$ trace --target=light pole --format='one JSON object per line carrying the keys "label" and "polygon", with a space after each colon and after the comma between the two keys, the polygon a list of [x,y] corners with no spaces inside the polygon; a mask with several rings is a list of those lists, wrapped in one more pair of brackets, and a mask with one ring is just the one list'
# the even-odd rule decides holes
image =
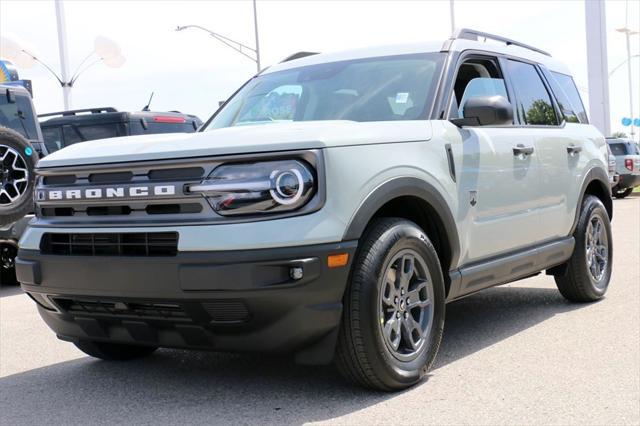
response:
{"label": "light pole", "polygon": [[[638,34],[638,31],[632,30],[626,27],[616,29],[617,32],[625,33],[626,39],[627,61],[628,77],[629,103],[630,118],[634,119],[633,107],[633,96],[632,73],[631,60],[632,58],[630,46],[630,37],[633,35]],[[635,140],[634,136],[635,136],[633,121],[632,122],[630,130],[631,139]]]}
{"label": "light pole", "polygon": [[[65,69],[66,65],[62,65],[62,72],[60,76],[49,66],[39,58],[32,50],[28,50],[16,41],[5,37],[0,38],[0,49],[3,53],[4,57],[22,68],[29,68],[35,65],[36,62],[40,64],[55,77],[61,86],[63,91],[64,105],[65,110],[71,109],[71,90],[79,77],[88,69],[99,62],[104,62],[105,65],[112,68],[118,68],[124,64],[125,59],[116,43],[106,37],[98,36],[94,42],[94,50],[88,54],[78,66],[73,74],[69,75],[68,69]],[[66,49],[61,49],[61,61],[66,55]],[[88,61],[94,57],[94,61]]]}
{"label": "light pole", "polygon": [[257,73],[261,71],[259,45],[258,24],[257,15],[256,0],[253,0],[254,27],[255,37],[255,48],[246,45],[198,25],[193,25],[177,26],[175,31],[181,31],[188,28],[195,28],[206,32],[211,36],[256,63]]}
{"label": "light pole", "polygon": [[[631,125],[630,130],[631,139],[634,139],[634,128],[633,121],[634,117],[633,110],[633,97],[632,93],[633,89],[632,84],[632,73],[631,60],[630,37],[633,35],[638,34],[638,30],[631,30],[629,27],[629,2],[630,1],[626,0],[625,5],[625,26],[621,28],[616,29],[617,32],[625,33],[626,39],[627,61],[628,78],[629,94],[629,100],[630,116],[632,121]],[[612,72],[616,70],[614,69]]]}

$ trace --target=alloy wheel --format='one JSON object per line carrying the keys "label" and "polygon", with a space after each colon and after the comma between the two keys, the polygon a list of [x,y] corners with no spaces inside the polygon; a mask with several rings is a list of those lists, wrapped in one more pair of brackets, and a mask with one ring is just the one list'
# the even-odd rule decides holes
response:
{"label": "alloy wheel", "polygon": [[408,249],[397,253],[389,263],[384,273],[379,300],[379,324],[385,344],[395,358],[404,361],[409,361],[415,358],[428,340],[433,321],[433,292],[431,278],[424,259],[414,250]]}
{"label": "alloy wheel", "polygon": [[28,189],[29,173],[25,159],[14,149],[4,145],[0,145],[0,205],[9,205],[17,201]]}
{"label": "alloy wheel", "polygon": [[585,248],[587,267],[592,278],[598,284],[607,271],[609,254],[607,233],[602,220],[599,216],[595,215],[591,217],[587,226],[585,242]]}

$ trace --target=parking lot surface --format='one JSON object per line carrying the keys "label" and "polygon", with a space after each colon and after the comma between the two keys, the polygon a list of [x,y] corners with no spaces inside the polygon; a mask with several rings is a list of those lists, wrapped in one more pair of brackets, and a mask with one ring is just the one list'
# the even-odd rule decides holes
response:
{"label": "parking lot surface", "polygon": [[485,291],[448,305],[444,338],[437,361],[427,380],[407,391],[393,394],[366,391],[346,384],[332,367],[300,367],[284,357],[161,350],[148,359],[124,363],[108,363],[87,358],[72,345],[57,340],[38,316],[34,304],[17,287],[0,288],[0,425],[48,423],[61,424],[102,424],[111,423],[144,424],[297,424],[314,422],[352,424],[640,424],[640,196],[614,201],[614,271],[607,297],[598,303],[581,305],[567,303],[556,290],[553,279],[543,275]]}

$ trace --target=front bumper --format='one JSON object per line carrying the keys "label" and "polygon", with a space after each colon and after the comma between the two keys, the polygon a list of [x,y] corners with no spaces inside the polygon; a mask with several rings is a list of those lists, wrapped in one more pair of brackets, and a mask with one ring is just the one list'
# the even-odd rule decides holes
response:
{"label": "front bumper", "polygon": [[[170,347],[234,351],[295,352],[299,362],[308,363],[326,363],[331,359],[342,311],[342,300],[357,242],[350,242],[283,248],[221,252],[180,252],[174,257],[119,257],[46,255],[34,250],[20,250],[16,264],[18,278],[23,288],[37,304],[40,314],[49,327],[62,339],[72,341],[80,339]],[[350,260],[345,267],[328,268],[327,256],[347,252]],[[291,268],[303,268],[303,277],[298,280],[291,278]]]}

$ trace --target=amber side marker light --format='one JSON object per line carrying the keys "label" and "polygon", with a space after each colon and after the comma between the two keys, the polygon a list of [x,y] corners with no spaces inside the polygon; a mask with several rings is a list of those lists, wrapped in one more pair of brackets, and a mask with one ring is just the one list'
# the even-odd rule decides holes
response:
{"label": "amber side marker light", "polygon": [[337,254],[329,255],[327,259],[328,267],[331,268],[342,267],[346,265],[347,265],[349,257],[349,253],[340,253],[342,254]]}

